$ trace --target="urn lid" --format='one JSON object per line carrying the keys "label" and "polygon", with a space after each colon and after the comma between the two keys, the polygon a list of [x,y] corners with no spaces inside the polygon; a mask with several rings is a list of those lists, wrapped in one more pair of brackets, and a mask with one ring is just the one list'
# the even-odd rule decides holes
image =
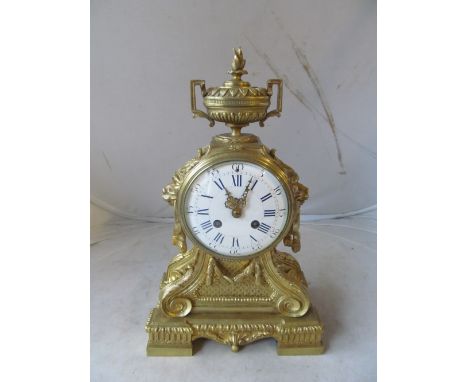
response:
{"label": "urn lid", "polygon": [[242,80],[242,76],[249,73],[244,68],[247,61],[244,59],[241,47],[233,49],[234,57],[231,66],[231,70],[228,71],[232,78],[224,82],[223,86],[209,88],[207,91],[207,96],[234,97],[248,97],[246,96],[257,97],[268,96],[267,89],[258,87],[251,87],[249,82]]}

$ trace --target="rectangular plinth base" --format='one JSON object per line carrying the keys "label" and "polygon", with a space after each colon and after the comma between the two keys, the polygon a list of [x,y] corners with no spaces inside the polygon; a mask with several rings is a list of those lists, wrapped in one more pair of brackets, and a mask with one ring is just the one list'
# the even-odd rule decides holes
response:
{"label": "rectangular plinth base", "polygon": [[254,314],[240,313],[200,313],[190,314],[185,317],[167,317],[158,308],[154,308],[151,313],[145,328],[149,335],[147,350],[147,356],[189,356],[193,354],[192,342],[199,338],[207,338],[230,346],[232,351],[237,352],[239,347],[263,338],[275,338],[278,344],[276,352],[280,355],[315,355],[323,353],[324,349],[322,341],[323,326],[316,311],[312,308],[302,317],[288,317],[277,314],[259,313]]}

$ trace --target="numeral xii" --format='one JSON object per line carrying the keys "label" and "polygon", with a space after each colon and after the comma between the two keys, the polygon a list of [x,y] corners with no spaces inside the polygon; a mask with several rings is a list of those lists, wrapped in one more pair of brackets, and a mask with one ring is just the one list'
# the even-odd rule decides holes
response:
{"label": "numeral xii", "polygon": [[238,174],[236,175],[232,175],[232,178],[234,186],[241,187],[242,187],[242,175]]}

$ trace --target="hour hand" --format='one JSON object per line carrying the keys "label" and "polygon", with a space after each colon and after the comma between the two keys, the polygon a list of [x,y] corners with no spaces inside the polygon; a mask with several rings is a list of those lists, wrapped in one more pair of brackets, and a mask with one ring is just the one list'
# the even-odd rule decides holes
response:
{"label": "hour hand", "polygon": [[225,191],[227,198],[227,199],[225,203],[225,206],[230,209],[232,209],[236,207],[237,205],[237,199],[233,197],[231,193],[225,187]]}
{"label": "hour hand", "polygon": [[230,193],[226,193],[227,195],[227,199],[225,203],[225,206],[230,209],[232,209],[236,208],[238,203],[237,204],[237,199],[233,197]]}
{"label": "hour hand", "polygon": [[242,208],[244,204],[245,204],[243,199],[242,198],[240,199],[233,197],[231,193],[225,188],[227,199],[224,206],[232,210],[232,216],[236,218],[240,217],[242,213]]}

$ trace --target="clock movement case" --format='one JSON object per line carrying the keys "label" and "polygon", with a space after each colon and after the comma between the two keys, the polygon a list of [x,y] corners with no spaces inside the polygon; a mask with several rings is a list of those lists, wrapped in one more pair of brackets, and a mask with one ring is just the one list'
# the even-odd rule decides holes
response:
{"label": "clock movement case", "polygon": [[[175,219],[172,241],[179,248],[179,254],[173,258],[164,274],[160,286],[159,303],[151,312],[145,328],[148,334],[147,354],[154,356],[184,356],[193,354],[193,341],[199,338],[206,338],[231,346],[232,351],[238,351],[241,346],[260,339],[271,337],[276,339],[278,344],[277,351],[279,355],[304,355],[321,354],[324,349],[322,341],[323,326],[317,312],[310,302],[307,284],[299,264],[290,254],[275,249],[281,240],[295,252],[300,251],[300,236],[299,229],[300,207],[308,197],[308,189],[300,183],[297,173],[278,158],[274,152],[262,144],[257,136],[250,134],[241,134],[240,129],[253,121],[263,121],[270,116],[279,116],[281,109],[281,80],[269,80],[268,89],[255,88],[260,101],[256,104],[251,92],[245,90],[234,95],[249,98],[249,104],[256,107],[252,116],[242,117],[243,113],[250,113],[249,109],[220,111],[219,105],[230,104],[214,101],[212,96],[220,93],[215,89],[202,90],[202,94],[212,98],[204,101],[209,114],[197,110],[194,101],[194,86],[204,81],[192,81],[192,110],[196,116],[219,119],[230,126],[233,133],[214,136],[210,145],[198,150],[196,157],[189,161],[176,172],[171,181],[163,190],[163,197],[174,207]],[[262,166],[277,177],[287,194],[289,213],[285,227],[272,244],[258,253],[248,256],[222,256],[201,245],[191,232],[185,220],[184,200],[192,183],[202,171],[227,161],[244,161]],[[246,88],[249,84],[240,80],[240,75],[246,73],[243,69],[242,51],[236,49],[233,65],[233,81],[237,72],[240,86]],[[267,113],[272,83],[279,85],[277,110]],[[218,106],[217,112],[211,112],[207,101]],[[187,238],[194,244],[191,248],[187,248]],[[229,120],[229,115],[235,116],[234,121]],[[234,62],[240,56],[240,65]],[[234,103],[238,108],[242,100]],[[237,121],[244,123],[228,123]]]}

